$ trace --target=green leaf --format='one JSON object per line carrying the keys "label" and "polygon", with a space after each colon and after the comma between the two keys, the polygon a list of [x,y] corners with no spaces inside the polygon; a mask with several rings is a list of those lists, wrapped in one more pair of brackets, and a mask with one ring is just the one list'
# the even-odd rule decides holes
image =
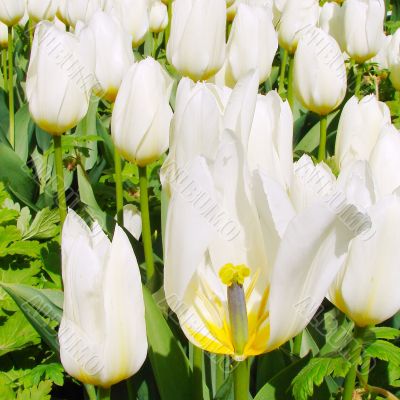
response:
{"label": "green leaf", "polygon": [[391,340],[398,339],[400,336],[400,330],[394,328],[388,327],[372,327],[367,329],[363,336],[363,340],[368,342],[370,341],[374,341],[377,339],[382,339]]}
{"label": "green leaf", "polygon": [[19,216],[19,212],[17,210],[5,209],[1,209],[0,212],[0,225],[3,225],[9,222],[13,221]]}
{"label": "green leaf", "polygon": [[37,213],[33,221],[26,232],[23,233],[23,239],[25,240],[34,238],[37,239],[47,239],[52,238],[57,235],[60,228],[58,226],[60,219],[58,210],[52,210],[45,208]]}
{"label": "green leaf", "polygon": [[14,226],[0,227],[0,257],[4,257],[8,255],[24,255],[29,257],[36,258],[40,255],[40,243],[33,241],[21,241],[22,236],[19,230]]}
{"label": "green leaf", "polygon": [[145,287],[143,290],[146,309],[146,323],[149,346],[149,357],[152,367],[159,392],[162,400],[185,400],[193,398],[192,372],[187,358],[177,339],[171,331],[161,312],[157,306],[150,292]]}
{"label": "green leaf", "polygon": [[365,349],[365,355],[369,356],[373,358],[377,358],[381,360],[386,361],[395,365],[400,366],[400,348],[393,344],[389,342],[381,340],[377,340],[369,345]]}
{"label": "green leaf", "polygon": [[23,349],[25,347],[40,343],[40,339],[35,331],[20,312],[16,312],[8,318],[5,323],[0,326],[0,357],[10,352]]}
{"label": "green leaf", "polygon": [[307,364],[311,357],[311,355],[307,355],[307,356],[294,362],[281,371],[268,381],[257,394],[254,400],[275,400],[290,399],[290,388],[289,384],[302,368]]}
{"label": "green leaf", "polygon": [[15,151],[21,159],[25,162],[27,161],[29,154],[29,143],[33,133],[34,125],[30,117],[29,109],[28,104],[24,104],[18,111],[15,115]]}
{"label": "green leaf", "polygon": [[59,386],[62,386],[64,382],[64,369],[60,363],[51,363],[47,364],[41,364],[36,366],[32,369],[26,374],[20,378],[20,382],[26,387],[30,387],[38,385],[43,377],[46,380],[50,380]]}
{"label": "green leaf", "polygon": [[227,378],[217,392],[215,396],[214,400],[234,400],[234,393],[233,378],[232,374],[229,374],[228,378]]}
{"label": "green leaf", "polygon": [[48,380],[49,381],[43,381],[39,383],[39,385],[31,387],[31,388],[18,391],[17,395],[16,400],[51,400],[50,391],[51,393],[52,387],[52,382]]}
{"label": "green leaf", "polygon": [[299,373],[294,379],[292,383],[293,385],[292,391],[296,400],[307,400],[314,392],[314,386],[320,386],[323,382],[325,377],[332,375],[335,377],[345,377],[351,366],[350,362],[341,357],[335,358],[313,358]]}

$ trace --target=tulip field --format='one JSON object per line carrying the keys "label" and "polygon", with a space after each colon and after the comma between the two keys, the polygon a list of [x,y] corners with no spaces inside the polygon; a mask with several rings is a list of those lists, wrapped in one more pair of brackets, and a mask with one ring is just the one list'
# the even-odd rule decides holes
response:
{"label": "tulip field", "polygon": [[0,0],[0,400],[400,400],[400,0]]}

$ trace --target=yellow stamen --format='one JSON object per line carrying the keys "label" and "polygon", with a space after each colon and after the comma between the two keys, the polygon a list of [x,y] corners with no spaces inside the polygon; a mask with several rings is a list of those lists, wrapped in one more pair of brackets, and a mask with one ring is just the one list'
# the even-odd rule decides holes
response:
{"label": "yellow stamen", "polygon": [[231,263],[224,265],[220,270],[219,275],[222,282],[229,287],[235,283],[239,285],[243,285],[246,278],[250,276],[250,270],[247,266],[243,265],[238,265],[236,266]]}

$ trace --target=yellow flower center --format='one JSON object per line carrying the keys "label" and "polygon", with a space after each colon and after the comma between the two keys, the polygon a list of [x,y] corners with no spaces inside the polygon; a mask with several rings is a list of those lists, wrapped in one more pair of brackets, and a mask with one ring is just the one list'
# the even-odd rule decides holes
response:
{"label": "yellow flower center", "polygon": [[246,278],[250,276],[250,269],[245,265],[233,265],[232,263],[228,263],[220,269],[219,276],[222,282],[229,287],[235,283],[242,286]]}

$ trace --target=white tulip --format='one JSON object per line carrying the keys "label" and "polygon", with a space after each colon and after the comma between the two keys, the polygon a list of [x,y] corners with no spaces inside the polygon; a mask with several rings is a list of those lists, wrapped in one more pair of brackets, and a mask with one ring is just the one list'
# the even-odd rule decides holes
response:
{"label": "white tulip", "polygon": [[56,14],[58,7],[58,1],[54,0],[27,0],[27,10],[30,18],[34,21],[53,20]]}
{"label": "white tulip", "polygon": [[379,68],[382,69],[389,69],[389,52],[393,49],[391,45],[392,45],[392,41],[393,37],[392,35],[384,35],[382,45],[379,51],[376,56],[371,59],[371,62],[376,63],[377,63]]}
{"label": "white tulip", "polygon": [[253,6],[268,7],[272,14],[273,1],[271,0],[234,0],[230,2],[227,2],[227,20],[229,21],[233,21],[237,13],[238,7],[242,4]]}
{"label": "white tulip", "polygon": [[327,2],[320,8],[319,24],[320,28],[330,35],[336,40],[340,47],[343,52],[345,48],[344,34],[343,29],[343,8],[338,4],[334,2]]}
{"label": "white tulip", "polygon": [[387,48],[387,65],[389,69],[390,73],[390,79],[393,85],[396,90],[400,90],[400,28],[394,34]]}
{"label": "white tulip", "polygon": [[113,112],[111,125],[113,142],[124,158],[141,166],[145,166],[156,160],[169,148],[169,130],[172,112],[169,102],[173,81],[157,61],[149,57],[132,66],[124,78],[119,92],[117,96]]}
{"label": "white tulip", "polygon": [[[353,239],[349,247],[349,251],[342,268],[330,290],[329,299],[360,327],[382,323],[400,310],[400,293],[397,288],[400,277],[399,259],[400,221],[400,202],[399,189],[381,196],[377,196],[376,183],[371,175],[367,162],[358,161],[344,169],[339,178],[346,194],[367,211],[372,223],[371,233],[366,236],[362,235]],[[394,155],[397,159],[397,168],[400,163],[399,155],[385,145],[381,148],[385,152],[379,157],[389,159]],[[400,150],[398,137],[395,149]],[[384,167],[379,173],[385,175]],[[390,175],[383,179],[390,179]]]}
{"label": "white tulip", "polygon": [[127,236],[118,225],[115,230],[112,243],[97,223],[90,229],[80,217],[72,211],[69,212],[62,231],[62,272],[64,287],[64,300],[63,315],[58,335],[60,344],[60,353],[61,361],[67,373],[82,382],[107,388],[130,377],[138,371],[145,360],[148,348],[144,313],[145,313],[140,274],[136,258]]}
{"label": "white tulip", "polygon": [[167,27],[168,23],[168,11],[167,6],[160,1],[155,1],[152,5],[150,11],[149,17],[149,21],[150,31],[153,32],[158,33],[162,31]]}
{"label": "white tulip", "polygon": [[85,24],[89,22],[91,18],[98,10],[102,10],[104,8],[105,0],[67,0],[66,6],[68,25],[75,27],[78,21],[85,23]]}
{"label": "white tulip", "polygon": [[205,80],[215,75],[224,63],[225,54],[226,5],[224,0],[174,0],[172,7],[171,31],[169,40],[167,46],[167,59],[182,75],[187,76],[195,80]]}
{"label": "white tulip", "polygon": [[8,26],[13,26],[17,24],[21,19],[24,15],[25,11],[25,0],[0,0],[0,21]]}
{"label": "white tulip", "polygon": [[56,14],[57,18],[66,25],[69,25],[68,13],[67,6],[67,1],[69,0],[59,0],[58,6]]}
{"label": "white tulip", "polygon": [[134,61],[134,58],[131,46],[131,37],[123,28],[117,19],[100,10],[93,15],[88,26],[94,36],[96,49],[96,64],[95,73],[98,85],[95,89],[97,95],[105,98],[111,102],[115,101],[121,83],[125,75]]}
{"label": "white tulip", "polygon": [[250,71],[254,69],[258,69],[259,75],[259,83],[263,83],[270,75],[275,54],[278,47],[277,35],[272,22],[272,15],[270,9],[264,6],[252,6],[244,4],[240,4],[235,18],[233,22],[232,27],[227,46],[226,70],[225,68],[226,80],[232,87],[236,82]]}
{"label": "white tulip", "polygon": [[35,32],[27,75],[26,90],[31,116],[40,128],[53,135],[60,135],[77,125],[86,114],[88,109],[92,86],[94,82],[94,49],[87,45],[83,37],[78,38],[72,34],[59,29],[54,24],[44,21],[37,25]]}
{"label": "white tulip", "polygon": [[384,0],[345,0],[343,7],[344,28],[345,48],[347,54],[358,63],[363,63],[376,55],[381,48],[384,34],[383,29],[385,14],[385,7]]}
{"label": "white tulip", "polygon": [[382,130],[385,126],[391,123],[390,110],[386,104],[378,101],[374,95],[369,95],[360,100],[353,96],[346,104],[343,109],[339,122],[336,140],[335,152],[336,162],[339,167],[343,168],[356,160],[368,160]]}
{"label": "white tulip", "polygon": [[8,46],[8,29],[7,25],[3,24],[4,23],[0,22],[0,46],[3,48],[7,48]]}
{"label": "white tulip", "polygon": [[311,29],[317,25],[319,14],[319,6],[317,0],[287,0],[284,6],[278,25],[278,32],[279,44],[291,54],[293,54],[296,50],[298,42],[303,33]]}
{"label": "white tulip", "polygon": [[144,42],[146,34],[149,30],[149,24],[150,0],[110,0],[106,7],[106,11],[119,19],[123,27],[132,37],[132,43],[134,47],[137,47]]}
{"label": "white tulip", "polygon": [[346,70],[343,55],[336,41],[321,29],[315,28],[310,30],[303,35],[299,41],[294,61],[294,89],[296,96],[303,106],[316,113],[322,115],[326,115],[339,106],[345,97],[347,86]]}

